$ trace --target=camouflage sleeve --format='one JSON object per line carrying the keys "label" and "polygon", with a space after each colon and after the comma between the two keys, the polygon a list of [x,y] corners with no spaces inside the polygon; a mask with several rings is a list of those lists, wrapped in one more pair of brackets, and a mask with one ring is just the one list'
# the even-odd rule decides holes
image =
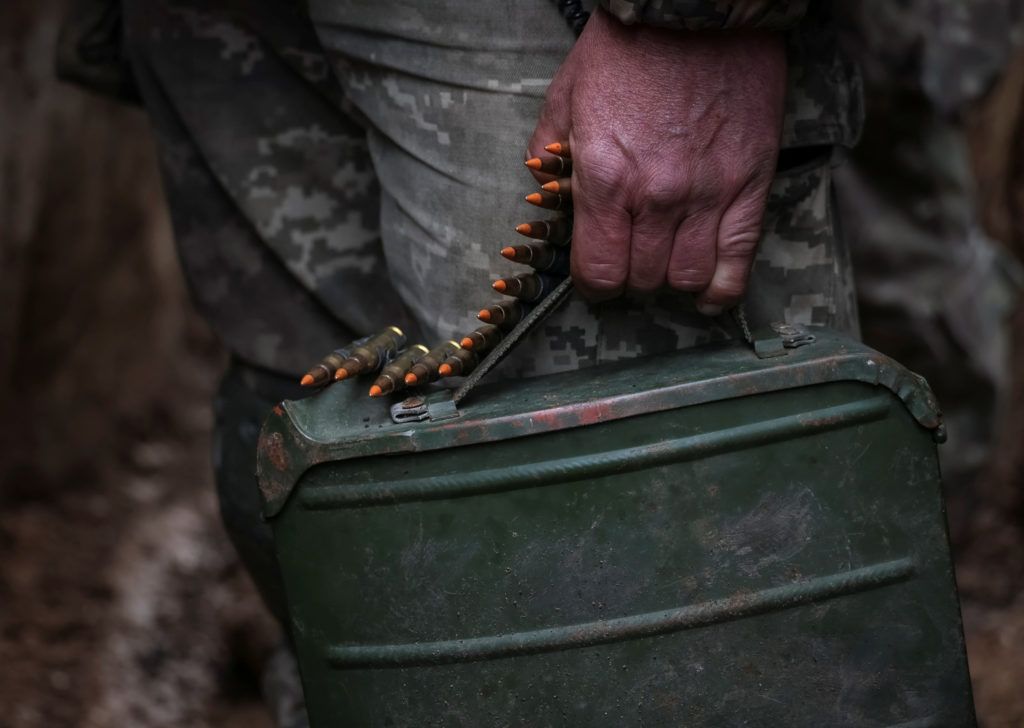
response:
{"label": "camouflage sleeve", "polygon": [[720,0],[600,0],[600,5],[625,24],[640,23],[669,28],[691,30],[716,30],[740,28],[758,28],[776,30],[788,30],[798,23],[803,16],[809,0],[738,0],[731,2]]}

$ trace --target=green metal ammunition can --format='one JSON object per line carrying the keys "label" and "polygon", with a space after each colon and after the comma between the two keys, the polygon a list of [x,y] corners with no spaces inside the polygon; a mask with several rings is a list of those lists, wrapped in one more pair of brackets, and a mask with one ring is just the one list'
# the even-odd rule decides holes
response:
{"label": "green metal ammunition can", "polygon": [[386,407],[349,387],[331,387],[311,399],[281,404],[264,426],[258,458],[265,517],[271,520],[312,725],[525,727],[720,726],[967,726],[975,724],[959,609],[948,545],[936,446],[942,436],[941,417],[926,382],[883,355],[828,330],[813,329],[814,341],[798,348],[759,346],[766,359],[740,343],[726,343],[576,372],[481,386],[455,408],[447,390]]}

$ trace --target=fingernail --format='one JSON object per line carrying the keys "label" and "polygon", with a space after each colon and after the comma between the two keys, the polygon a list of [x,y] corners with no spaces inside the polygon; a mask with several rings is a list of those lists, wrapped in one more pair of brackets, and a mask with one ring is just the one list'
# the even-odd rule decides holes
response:
{"label": "fingernail", "polygon": [[723,311],[723,307],[716,304],[704,302],[705,303],[698,303],[696,306],[699,312],[704,315],[709,317],[713,317],[721,315]]}

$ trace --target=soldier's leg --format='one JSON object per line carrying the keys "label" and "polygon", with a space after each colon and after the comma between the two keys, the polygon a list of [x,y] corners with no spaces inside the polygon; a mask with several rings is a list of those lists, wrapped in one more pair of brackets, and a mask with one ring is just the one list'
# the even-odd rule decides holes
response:
{"label": "soldier's leg", "polygon": [[[433,343],[472,330],[475,311],[499,298],[488,286],[492,279],[525,270],[501,258],[497,250],[513,241],[515,224],[546,215],[522,201],[524,194],[537,188],[523,164],[523,150],[533,128],[548,82],[574,40],[552,1],[538,0],[508,4],[426,2],[413,5],[390,0],[374,3],[313,0],[310,12],[347,95],[367,121],[371,153],[382,185],[382,232],[385,252],[397,289]],[[781,174],[772,190],[762,246],[755,267],[749,307],[761,319],[782,319],[856,329],[847,258],[835,235],[828,149]],[[550,318],[505,368],[506,375],[552,372],[692,345],[722,335],[694,310],[687,296],[661,294],[589,306],[576,297]]]}
{"label": "soldier's leg", "polygon": [[314,360],[343,341],[384,326],[409,324],[408,316],[394,295],[379,241],[379,193],[362,128],[347,117],[343,100],[306,16],[279,0],[240,3],[227,0],[124,1],[127,49],[156,134],[177,246],[193,296],[228,348],[246,362],[284,373],[299,374]]}
{"label": "soldier's leg", "polygon": [[292,383],[311,362],[342,343],[389,323],[404,323],[405,315],[390,287],[379,243],[377,188],[361,128],[345,117],[340,98],[307,20],[278,2],[245,2],[244,23],[234,15],[231,3],[125,1],[127,50],[157,137],[163,176],[180,257],[195,301],[233,355],[234,363],[216,398],[216,480],[224,525],[273,612],[282,617],[284,606],[269,527],[262,521],[255,474],[256,437],[263,418],[275,401],[299,395]]}

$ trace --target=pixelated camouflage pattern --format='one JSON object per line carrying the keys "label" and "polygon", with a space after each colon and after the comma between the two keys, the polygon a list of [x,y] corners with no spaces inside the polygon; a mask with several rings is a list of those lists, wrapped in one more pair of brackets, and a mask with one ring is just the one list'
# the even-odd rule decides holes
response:
{"label": "pixelated camouflage pattern", "polygon": [[279,371],[299,372],[339,343],[393,323],[416,330],[393,286],[381,253],[379,230],[379,193],[363,130],[341,111],[342,100],[306,18],[277,3],[252,3],[241,18],[227,3],[124,2],[128,54],[160,142],[159,149],[179,252],[195,300],[230,349],[247,361]]}
{"label": "pixelated camouflage pattern", "polygon": [[640,23],[697,31],[742,28],[757,28],[775,30],[786,30],[792,28],[803,16],[808,4],[807,0],[740,0],[736,2],[725,2],[721,0],[601,0],[601,5],[625,24]]}
{"label": "pixelated camouflage pattern", "polygon": [[955,115],[986,92],[1006,67],[1014,48],[1019,47],[1024,35],[1024,4],[1018,0],[894,0],[884,3],[836,3],[837,22],[844,35],[844,42],[861,66],[867,83],[888,93],[903,92],[925,96],[935,111],[943,115]]}
{"label": "pixelated camouflage pattern", "polygon": [[[522,146],[532,131],[549,81],[573,41],[551,4],[516,6],[496,15],[492,6],[433,4],[416,13],[398,2],[313,1],[310,11],[346,96],[369,127],[370,148],[382,186],[382,242],[399,290],[423,329],[441,340],[473,330],[476,310],[494,300],[488,281],[524,270],[496,254],[509,241],[514,225],[532,215],[521,194],[535,185],[521,163]],[[779,176],[771,191],[761,247],[750,292],[750,307],[759,320],[784,319],[856,330],[848,258],[836,238],[830,198],[831,178],[827,156]],[[526,376],[572,369],[694,345],[726,335],[693,309],[691,297],[666,292],[591,305],[576,296],[553,316],[501,366],[505,376]],[[440,289],[461,291],[460,297],[438,296],[438,280],[444,279]],[[536,34],[541,25],[559,29],[556,34]]]}
{"label": "pixelated camouflage pattern", "polygon": [[[157,132],[181,258],[197,301],[236,356],[274,371],[298,373],[338,343],[395,322],[417,339],[435,343],[475,329],[474,312],[495,299],[488,281],[523,270],[496,254],[518,222],[533,216],[520,199],[534,183],[521,163],[522,148],[535,123],[547,85],[574,41],[553,3],[542,0],[497,7],[489,4],[373,2],[366,0],[312,0],[307,18],[281,2],[124,1],[129,55]],[[782,175],[774,186],[751,291],[751,305],[767,317],[853,327],[845,254],[837,248],[828,200],[830,179],[826,163]],[[724,335],[693,310],[689,297],[663,293],[592,306],[576,298],[550,319],[539,334],[504,366],[507,375],[540,374],[692,345]],[[806,87],[808,119],[787,121],[787,141],[793,145],[832,144],[857,133],[825,111],[856,95],[838,85],[806,85],[807,75],[790,74]],[[826,64],[836,56],[826,33],[809,45],[790,44],[797,60],[827,47]],[[811,12],[802,23],[825,22]]]}

